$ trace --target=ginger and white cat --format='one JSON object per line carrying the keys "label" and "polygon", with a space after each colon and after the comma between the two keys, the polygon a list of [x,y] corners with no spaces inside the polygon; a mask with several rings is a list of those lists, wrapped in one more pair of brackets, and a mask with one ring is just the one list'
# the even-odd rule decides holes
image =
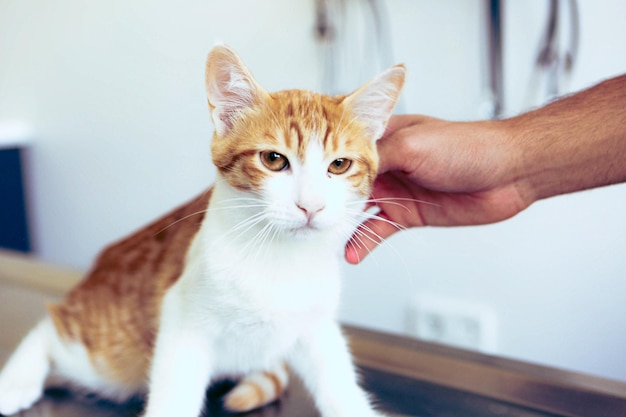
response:
{"label": "ginger and white cat", "polygon": [[333,97],[297,90],[269,93],[260,87],[231,48],[217,45],[209,54],[206,65],[206,89],[215,132],[212,142],[212,157],[218,171],[215,184],[199,197],[103,251],[89,274],[59,305],[50,305],[48,316],[27,335],[0,374],[0,414],[9,415],[34,404],[46,385],[61,383],[92,390],[106,398],[124,400],[135,395],[148,394],[144,417],[197,417],[202,413],[207,385],[218,376],[241,377],[240,383],[223,399],[226,408],[237,411],[253,409],[275,400],[286,389],[288,369],[300,376],[323,417],[379,416],[358,384],[348,349],[335,318],[340,292],[340,261],[345,243],[365,216],[363,212],[377,169],[376,139],[381,136],[404,84],[404,66],[392,67],[350,95]]}

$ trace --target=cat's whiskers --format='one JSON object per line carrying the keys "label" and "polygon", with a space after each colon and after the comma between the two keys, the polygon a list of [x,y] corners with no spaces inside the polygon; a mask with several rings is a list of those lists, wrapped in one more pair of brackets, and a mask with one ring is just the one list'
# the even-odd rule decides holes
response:
{"label": "cat's whiskers", "polygon": [[361,215],[366,219],[364,220],[378,220],[389,224],[395,227],[399,231],[405,230],[408,228],[401,224],[394,221],[388,218],[379,215],[374,213],[363,212]]}
{"label": "cat's whiskers", "polygon": [[[385,241],[385,239],[375,233],[376,232],[371,231],[372,234],[378,237],[378,241],[369,235],[359,228],[356,228],[347,243],[347,245],[351,245],[359,249],[365,248],[369,255],[372,253],[367,244],[366,240],[369,240],[375,243],[381,243]],[[373,257],[374,261],[378,264],[378,261],[376,257]]]}
{"label": "cat's whiskers", "polygon": [[274,240],[279,232],[279,228],[275,227],[274,223],[268,222],[268,224],[262,229],[261,233],[257,234],[256,240],[258,244],[254,246],[257,249],[253,260],[256,263],[259,258],[265,259]]}
{"label": "cat's whiskers", "polygon": [[411,198],[395,197],[386,197],[384,198],[377,198],[366,200],[366,202],[377,203],[381,202],[384,203],[390,203],[403,201],[429,205],[438,207],[441,206],[439,203],[432,202],[424,200]]}
{"label": "cat's whiskers", "polygon": [[[402,229],[402,226],[382,217],[365,213],[358,213],[358,219],[351,218],[350,223],[352,227],[353,233],[366,238],[374,243],[382,243],[386,240],[379,234],[370,227],[364,224],[363,221],[364,220],[376,219],[388,222],[396,227],[400,230]],[[362,239],[360,243],[364,243]]]}
{"label": "cat's whiskers", "polygon": [[[272,222],[268,222],[255,230],[254,229],[268,219],[266,212],[258,209],[268,208],[268,203],[257,197],[238,197],[222,201],[215,209],[220,210],[224,209],[237,210],[255,209],[255,212],[234,225],[225,233],[218,238],[221,243],[225,240],[233,241],[245,239],[245,244],[241,251],[241,257],[254,257],[253,261],[256,262],[259,257],[264,257],[266,253],[280,231]],[[227,204],[241,202],[244,204]]]}
{"label": "cat's whiskers", "polygon": [[[357,249],[361,249],[365,248],[369,255],[370,253],[371,255],[371,250],[369,249],[365,243],[361,238],[361,234],[363,234],[363,232],[359,230],[357,230],[351,237],[347,243],[348,246],[352,246],[356,248]],[[360,259],[357,254],[358,261],[362,260]]]}
{"label": "cat's whiskers", "polygon": [[[264,207],[268,205],[258,198],[248,197],[239,197],[224,200],[219,206],[214,207],[210,207],[206,209],[194,212],[174,221],[168,225],[157,231],[154,235],[157,235],[170,228],[180,222],[201,214],[205,214],[212,211],[223,210],[228,209],[249,208],[253,208]],[[226,206],[222,203],[236,202],[237,201],[249,201],[254,202],[260,204],[253,204],[241,205],[243,204]]]}
{"label": "cat's whiskers", "polygon": [[[259,212],[242,220],[230,228],[223,234],[217,239],[217,242],[221,242],[228,239],[231,240],[237,240],[265,219],[265,215],[263,212]],[[238,233],[237,234],[233,236],[234,233]]]}
{"label": "cat's whiskers", "polygon": [[378,220],[391,225],[400,231],[408,229],[404,226],[387,218],[386,218],[373,213],[361,212],[354,210],[348,210],[348,214],[351,214],[350,218],[350,222],[353,228],[353,232],[348,242],[349,245],[351,241],[358,249],[364,247],[370,254],[372,253],[365,240],[367,240],[378,245],[386,243],[402,261],[403,264],[406,268],[406,263],[400,252],[376,231],[371,227],[364,224],[364,221],[369,220]]}
{"label": "cat's whiskers", "polygon": [[[407,229],[406,227],[401,224],[390,219],[382,216],[377,213],[373,213],[366,210],[356,210],[349,207],[357,203],[354,203],[347,203],[347,214],[349,214],[351,219],[352,219],[358,223],[357,226],[362,224],[365,220],[378,220],[389,224],[393,226],[399,230],[399,231]],[[407,207],[397,203],[397,204],[406,209],[409,210]]]}
{"label": "cat's whiskers", "polygon": [[254,257],[252,262],[256,263],[260,252],[260,249],[264,247],[265,240],[272,228],[272,224],[268,222],[268,223],[259,230],[255,235],[251,237],[243,248],[241,254],[242,258],[247,258],[251,253],[250,251],[254,248],[256,249]]}
{"label": "cat's whiskers", "polygon": [[158,235],[168,229],[180,222],[192,217],[196,216],[200,214],[204,214],[209,211],[208,209],[204,209],[190,214],[183,217],[174,221],[173,222],[154,233],[154,236]]}
{"label": "cat's whiskers", "polygon": [[346,203],[350,205],[361,204],[365,203],[368,204],[372,204],[376,206],[380,203],[395,205],[402,207],[406,210],[410,212],[410,209],[405,205],[399,202],[408,202],[421,204],[432,205],[430,206],[440,207],[440,204],[419,199],[396,197],[382,197],[380,198],[373,198],[365,200],[362,200]]}

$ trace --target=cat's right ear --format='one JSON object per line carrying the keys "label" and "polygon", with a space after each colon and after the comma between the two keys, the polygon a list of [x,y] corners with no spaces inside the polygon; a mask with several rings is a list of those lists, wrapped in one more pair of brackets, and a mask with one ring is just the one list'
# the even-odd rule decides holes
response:
{"label": "cat's right ear", "polygon": [[363,123],[369,135],[375,140],[379,139],[383,134],[388,121],[398,100],[404,84],[406,70],[404,65],[396,65],[383,72],[348,96],[346,98],[344,104],[352,110],[357,119]]}
{"label": "cat's right ear", "polygon": [[243,63],[234,51],[225,45],[218,45],[212,49],[207,58],[205,76],[207,97],[214,126],[218,135],[223,136],[231,129],[236,121],[245,111],[250,109],[260,102],[267,93],[259,86]]}

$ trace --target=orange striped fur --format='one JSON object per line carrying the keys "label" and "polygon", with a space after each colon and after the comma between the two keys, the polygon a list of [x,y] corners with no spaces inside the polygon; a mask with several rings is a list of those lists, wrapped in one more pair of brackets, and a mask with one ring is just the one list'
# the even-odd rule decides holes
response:
{"label": "orange striped fur", "polygon": [[192,238],[196,234],[203,219],[211,194],[210,189],[198,197],[128,237],[111,245],[103,251],[84,280],[67,295],[62,303],[48,306],[50,315],[59,334],[65,339],[79,342],[86,347],[93,364],[108,378],[125,386],[142,386],[146,383],[151,355],[158,327],[158,317],[162,298],[169,287],[179,278],[184,266],[185,256]]}

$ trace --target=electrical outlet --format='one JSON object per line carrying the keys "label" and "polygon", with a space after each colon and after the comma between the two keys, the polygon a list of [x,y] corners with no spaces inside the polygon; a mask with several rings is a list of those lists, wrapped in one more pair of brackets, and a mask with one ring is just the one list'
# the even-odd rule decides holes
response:
{"label": "electrical outlet", "polygon": [[438,296],[425,294],[414,297],[409,306],[406,323],[409,334],[420,339],[488,353],[495,353],[497,348],[497,317],[494,311],[486,305]]}

